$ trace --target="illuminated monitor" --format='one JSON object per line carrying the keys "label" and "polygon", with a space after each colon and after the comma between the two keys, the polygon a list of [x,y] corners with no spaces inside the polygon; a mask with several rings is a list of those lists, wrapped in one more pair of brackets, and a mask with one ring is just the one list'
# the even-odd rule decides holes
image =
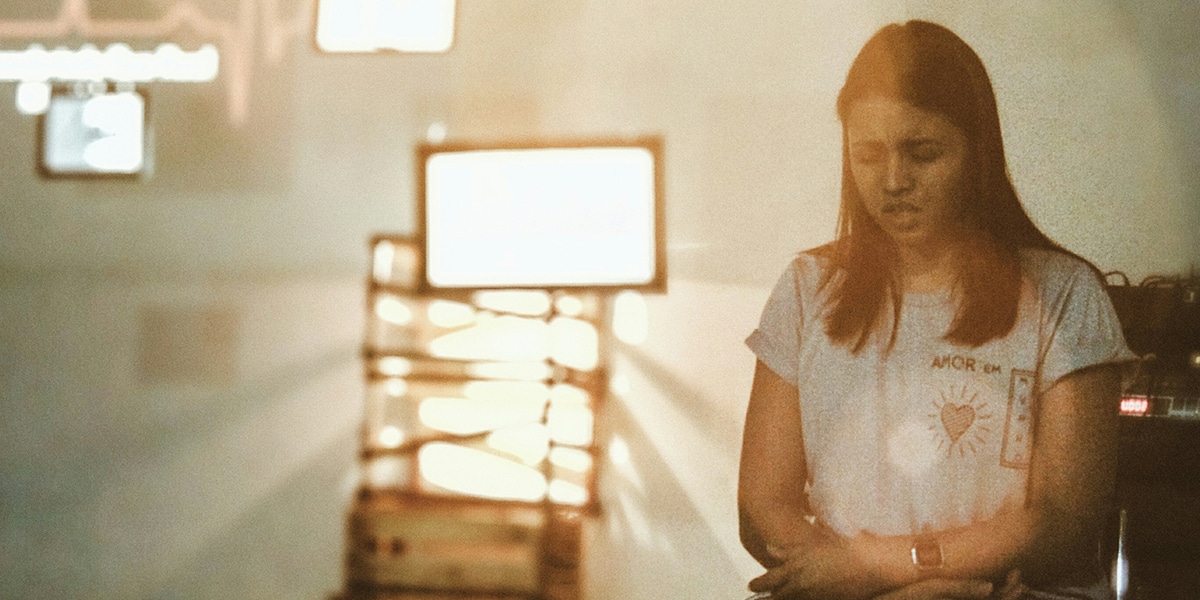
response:
{"label": "illuminated monitor", "polygon": [[467,144],[422,145],[418,149],[418,228],[424,251],[420,285],[432,289],[630,289],[662,293],[666,288],[661,138],[654,137],[606,142],[471,145]]}
{"label": "illuminated monitor", "polygon": [[118,91],[84,92],[56,88],[52,93],[46,111],[39,119],[38,168],[42,176],[50,178],[64,177],[140,177],[148,171],[148,129],[146,96],[136,90]]}
{"label": "illuminated monitor", "polygon": [[326,53],[364,53],[397,52],[434,53],[449,51],[453,44],[456,8],[456,0],[317,0],[314,39],[317,50]]}

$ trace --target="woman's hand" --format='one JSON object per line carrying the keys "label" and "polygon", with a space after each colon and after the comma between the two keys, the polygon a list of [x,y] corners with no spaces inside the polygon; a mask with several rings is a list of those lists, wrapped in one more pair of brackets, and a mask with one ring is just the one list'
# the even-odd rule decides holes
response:
{"label": "woman's hand", "polygon": [[1005,584],[998,594],[998,600],[1020,600],[1029,589],[1025,586],[1022,580],[1020,569],[1014,569],[1007,575]]}
{"label": "woman's hand", "polygon": [[809,544],[772,551],[778,565],[750,582],[749,589],[755,592],[770,591],[772,599],[785,600],[855,600],[868,598],[882,589],[881,581],[872,566],[873,562],[863,555],[862,549],[851,541],[829,535],[812,540]]}
{"label": "woman's hand", "polygon": [[994,586],[989,582],[981,580],[927,579],[876,597],[875,600],[980,600],[989,598]]}
{"label": "woman's hand", "polygon": [[1020,600],[1028,588],[1022,583],[1019,570],[1013,570],[1007,575],[1005,584],[995,596],[990,595],[994,586],[989,582],[981,580],[929,579],[893,591],[877,597],[873,600],[953,600],[994,598],[996,600]]}

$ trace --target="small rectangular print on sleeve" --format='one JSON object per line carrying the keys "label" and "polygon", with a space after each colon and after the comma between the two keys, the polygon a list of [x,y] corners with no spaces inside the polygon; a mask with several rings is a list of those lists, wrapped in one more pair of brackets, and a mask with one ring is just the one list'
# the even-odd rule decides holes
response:
{"label": "small rectangular print on sleeve", "polygon": [[1027,469],[1032,448],[1032,430],[1035,381],[1036,373],[1013,368],[1011,377],[1005,431],[1001,457],[1002,466],[1021,469]]}

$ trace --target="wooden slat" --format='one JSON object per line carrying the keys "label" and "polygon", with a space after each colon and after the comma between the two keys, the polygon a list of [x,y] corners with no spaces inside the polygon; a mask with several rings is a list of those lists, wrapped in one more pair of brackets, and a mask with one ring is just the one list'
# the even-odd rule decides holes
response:
{"label": "wooden slat", "polygon": [[546,520],[545,513],[540,507],[490,503],[420,500],[385,497],[373,502],[360,503],[350,514],[349,545],[346,567],[347,581],[353,585],[408,587],[441,590],[535,593],[539,590],[542,540]]}

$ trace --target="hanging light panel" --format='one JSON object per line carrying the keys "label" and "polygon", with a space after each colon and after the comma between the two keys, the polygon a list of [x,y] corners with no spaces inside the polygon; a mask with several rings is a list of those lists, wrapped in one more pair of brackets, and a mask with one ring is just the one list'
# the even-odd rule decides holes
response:
{"label": "hanging light panel", "polygon": [[455,0],[318,0],[315,41],[319,51],[334,53],[367,53],[391,51],[402,52],[435,53],[448,51],[453,43],[455,18]]}

